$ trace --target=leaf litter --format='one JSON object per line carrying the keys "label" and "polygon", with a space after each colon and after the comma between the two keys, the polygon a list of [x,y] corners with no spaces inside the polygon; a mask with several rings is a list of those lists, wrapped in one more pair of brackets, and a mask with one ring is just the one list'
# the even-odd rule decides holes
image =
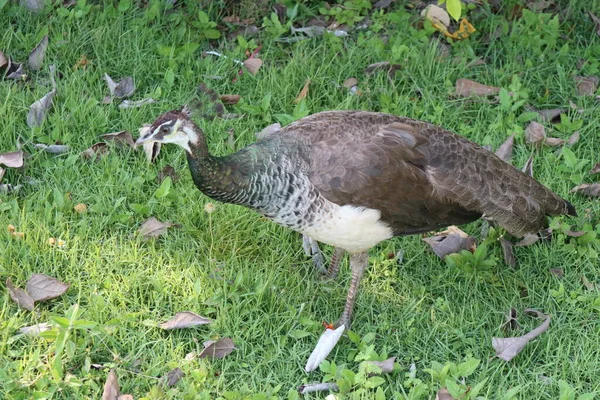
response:
{"label": "leaf litter", "polygon": [[220,359],[225,357],[231,353],[235,348],[233,341],[229,338],[223,338],[216,341],[211,340],[204,342],[204,348],[202,352],[197,356],[200,358],[205,358]]}
{"label": "leaf litter", "polygon": [[40,143],[34,145],[34,148],[43,150],[44,151],[51,154],[57,154],[57,155],[66,153],[70,151],[70,146],[66,145],[60,145],[56,144],[52,145],[48,145]]}
{"label": "leaf litter", "polygon": [[56,89],[52,89],[52,90],[39,100],[35,101],[30,107],[27,117],[27,123],[30,128],[42,125],[47,113],[52,106],[52,102],[54,97],[56,93]]}
{"label": "leaf litter", "polygon": [[474,251],[476,247],[476,243],[475,239],[467,234],[456,226],[450,226],[447,230],[437,233],[433,236],[422,238],[423,241],[428,244],[436,255],[442,259],[447,255],[460,252],[462,250]]}
{"label": "leaf litter", "polygon": [[29,279],[26,285],[26,291],[30,294],[34,301],[39,302],[55,298],[60,296],[66,292],[70,286],[57,279],[51,277],[44,274],[33,274]]}
{"label": "leaf litter", "polygon": [[41,69],[45,55],[48,45],[48,35],[45,35],[32,51],[29,55],[28,60],[28,65],[31,70],[36,71]]}
{"label": "leaf litter", "polygon": [[184,377],[184,373],[181,369],[177,367],[168,372],[165,378],[166,383],[167,387],[171,387],[176,385],[179,380]]}
{"label": "leaf litter", "polygon": [[591,197],[600,197],[600,185],[599,183],[595,183],[593,184],[582,184],[575,187],[571,190],[571,193],[576,193],[584,195]]}
{"label": "leaf litter", "polygon": [[33,312],[34,306],[34,301],[32,297],[25,291],[21,289],[14,286],[10,278],[7,278],[6,282],[6,286],[8,290],[9,295],[14,302],[20,307]]}
{"label": "leaf litter", "polygon": [[589,77],[581,76],[575,76],[574,78],[577,88],[577,92],[579,96],[590,96],[594,95],[598,87],[599,82],[599,78],[595,76],[587,76]]}
{"label": "leaf litter", "polygon": [[551,317],[536,310],[526,309],[524,313],[532,314],[540,318],[545,318],[544,322],[539,326],[526,334],[518,337],[500,338],[496,337],[492,338],[492,345],[496,352],[496,356],[508,362],[520,353],[530,341],[546,331],[550,325]]}
{"label": "leaf litter", "polygon": [[174,317],[163,323],[159,327],[164,330],[183,329],[203,325],[212,323],[212,320],[189,311],[185,311],[176,313]]}
{"label": "leaf litter", "polygon": [[497,94],[500,92],[500,88],[492,86],[487,86],[477,82],[467,79],[461,78],[456,81],[455,87],[455,91],[456,95],[460,97],[481,96],[489,96]]}
{"label": "leaf litter", "polygon": [[514,141],[514,135],[510,135],[498,148],[495,153],[498,157],[507,162],[509,162],[512,157],[513,153]]}
{"label": "leaf litter", "polygon": [[21,168],[24,163],[24,152],[20,150],[15,152],[0,153],[0,164],[10,168]]}
{"label": "leaf litter", "polygon": [[179,224],[174,224],[168,221],[163,223],[154,217],[151,217],[144,222],[143,222],[139,229],[139,234],[145,239],[156,238],[163,235],[167,232],[168,228],[173,227],[178,228],[182,226]]}

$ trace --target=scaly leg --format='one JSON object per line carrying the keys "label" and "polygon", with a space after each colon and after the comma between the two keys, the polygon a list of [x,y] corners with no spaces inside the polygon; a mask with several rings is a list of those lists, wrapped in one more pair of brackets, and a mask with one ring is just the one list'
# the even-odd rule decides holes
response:
{"label": "scaly leg", "polygon": [[337,277],[339,271],[339,267],[345,253],[344,249],[336,247],[330,261],[330,264],[328,268],[326,273],[329,278],[334,279]]}
{"label": "scaly leg", "polygon": [[325,263],[323,255],[320,249],[317,241],[305,235],[302,235],[303,244],[303,248],[306,255],[312,258],[313,265],[315,266],[320,273],[324,274],[327,272],[325,268]]}
{"label": "scaly leg", "polygon": [[350,265],[352,273],[351,281],[347,296],[344,310],[337,326],[345,325],[345,329],[349,329],[354,305],[356,299],[361,278],[368,264],[368,252],[361,253],[350,254]]}

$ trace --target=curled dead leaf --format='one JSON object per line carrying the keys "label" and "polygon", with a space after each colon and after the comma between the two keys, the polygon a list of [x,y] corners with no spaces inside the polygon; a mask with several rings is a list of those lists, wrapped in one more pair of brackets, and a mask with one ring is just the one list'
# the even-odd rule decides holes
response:
{"label": "curled dead leaf", "polygon": [[179,178],[175,170],[172,166],[168,165],[166,165],[159,173],[157,177],[158,182],[161,183],[166,177],[170,177],[173,183],[175,183]]}
{"label": "curled dead leaf", "polygon": [[506,265],[507,265],[511,268],[515,268],[516,266],[516,258],[513,251],[513,247],[512,243],[503,237],[501,237],[500,240],[503,256]]}
{"label": "curled dead leaf", "polygon": [[216,341],[210,341],[204,342],[204,348],[202,352],[197,356],[200,358],[207,358],[218,359],[223,358],[230,354],[235,348],[233,341],[229,338],[223,338]]}
{"label": "curled dead leaf", "polygon": [[593,167],[589,172],[589,174],[596,174],[600,173],[600,163],[596,163]]}
{"label": "curled dead leaf", "polygon": [[48,323],[41,323],[35,325],[23,327],[19,329],[19,332],[25,335],[34,336],[39,336],[40,333],[50,330],[53,327]]}
{"label": "curled dead leaf", "polygon": [[114,369],[111,369],[108,375],[103,389],[102,400],[118,400],[120,393],[120,389],[118,381],[118,378]]}
{"label": "curled dead leaf", "polygon": [[450,16],[446,10],[436,5],[432,4],[426,7],[421,13],[421,16],[431,21],[435,25],[440,25],[447,28],[450,24]]}
{"label": "curled dead leaf", "polygon": [[545,315],[534,310],[527,309],[526,312],[535,312],[539,316],[545,318],[544,322],[539,326],[523,336],[507,338],[492,338],[492,345],[496,352],[496,356],[508,362],[518,355],[529,342],[547,330],[550,324],[551,319],[549,315]]}
{"label": "curled dead leaf", "polygon": [[52,90],[39,100],[38,100],[31,104],[29,112],[27,116],[27,123],[29,127],[40,126],[44,120],[47,112],[52,106],[52,102],[53,98],[56,93],[56,89],[52,89]]}
{"label": "curled dead leaf", "polygon": [[381,373],[388,373],[392,372],[394,368],[394,364],[396,357],[391,357],[383,361],[367,361],[367,363],[374,365],[380,368],[381,369]]}
{"label": "curled dead leaf", "polygon": [[160,236],[166,233],[168,228],[173,227],[180,227],[180,224],[174,224],[168,221],[164,223],[158,220],[154,217],[150,217],[141,225],[139,229],[139,233],[144,239],[155,238]]}
{"label": "curled dead leaf", "polygon": [[250,74],[255,75],[256,75],[263,63],[261,59],[257,58],[249,58],[243,62],[244,65],[247,69]]}
{"label": "curled dead leaf", "polygon": [[548,146],[553,147],[561,146],[565,144],[565,140],[558,138],[551,137],[547,137],[544,143]]}
{"label": "curled dead leaf", "polygon": [[66,145],[47,145],[39,143],[34,145],[34,148],[43,150],[44,151],[48,153],[55,154],[62,154],[66,153],[70,151],[70,146]]}
{"label": "curled dead leaf", "polygon": [[577,193],[592,197],[600,197],[600,184],[596,183],[594,184],[582,184],[575,187],[571,190],[571,193]]}
{"label": "curled dead leaf", "polygon": [[180,329],[188,328],[207,324],[212,323],[212,320],[201,316],[195,313],[188,311],[178,312],[175,316],[164,323],[160,324],[160,328],[165,330]]}
{"label": "curled dead leaf", "polygon": [[23,151],[15,151],[17,152],[0,153],[0,164],[10,168],[19,168],[23,166],[24,160],[24,155]]}
{"label": "curled dead leaf", "polygon": [[581,96],[593,96],[598,88],[599,78],[595,76],[583,77],[585,76],[575,76],[574,79],[576,83],[578,95]]}
{"label": "curled dead leaf", "polygon": [[32,311],[34,308],[34,299],[25,291],[21,289],[14,286],[10,278],[7,278],[6,282],[6,286],[8,290],[9,295],[14,302],[20,307]]}
{"label": "curled dead leaf", "polygon": [[104,142],[97,142],[91,146],[87,149],[80,153],[83,158],[92,160],[98,158],[98,159],[108,154],[108,145]]}
{"label": "curled dead leaf", "polygon": [[511,308],[506,316],[506,322],[502,325],[502,329],[505,331],[516,330],[521,328],[521,327],[517,320],[517,316],[518,314],[516,309],[515,308]]}
{"label": "curled dead leaf", "polygon": [[533,121],[525,128],[525,138],[527,143],[534,144],[542,144],[546,138],[546,135],[544,126],[537,122]]}
{"label": "curled dead leaf", "polygon": [[135,83],[132,77],[128,76],[121,79],[118,83],[113,80],[109,75],[105,73],[104,78],[108,87],[111,96],[115,97],[120,98],[130,97],[134,93],[135,89]]}
{"label": "curled dead leaf", "polygon": [[176,385],[179,380],[185,376],[184,372],[179,368],[175,368],[168,372],[168,373],[166,377],[166,383],[167,387],[171,387]]}
{"label": "curled dead leaf", "polygon": [[309,80],[308,78],[305,83],[298,96],[295,98],[294,103],[298,103],[307,97],[309,90],[309,86],[311,82],[310,78]]}
{"label": "curled dead leaf", "polygon": [[467,235],[466,233],[455,226],[450,226],[447,230],[437,233],[433,236],[422,238],[423,241],[429,245],[434,253],[439,257],[443,259],[446,256],[450,254],[457,253],[462,250],[474,251],[476,247],[475,239]]}
{"label": "curled dead leaf", "polygon": [[358,82],[358,81],[356,78],[353,77],[347,78],[341,85],[349,89],[350,89],[353,87],[357,86]]}
{"label": "curled dead leaf", "polygon": [[31,52],[28,59],[28,64],[30,69],[36,71],[41,69],[45,55],[48,45],[48,35],[45,35],[41,40]]}
{"label": "curled dead leaf", "polygon": [[595,26],[596,32],[597,35],[600,36],[600,18],[599,18],[590,11],[589,12],[590,18],[591,18]]}
{"label": "curled dead leaf", "polygon": [[499,87],[487,86],[471,80],[461,78],[456,81],[455,87],[455,91],[456,95],[461,97],[478,96],[488,96],[493,95],[499,93],[500,89]]}
{"label": "curled dead leaf", "polygon": [[571,146],[575,144],[579,141],[580,137],[580,132],[578,131],[576,131],[567,139],[566,144],[570,146]]}
{"label": "curled dead leaf", "polygon": [[58,297],[65,293],[71,285],[66,284],[59,280],[44,274],[33,274],[26,283],[26,291],[30,294],[34,301],[39,302],[44,301]]}
{"label": "curled dead leaf", "polygon": [[535,243],[539,240],[539,236],[535,234],[526,234],[521,241],[517,242],[514,246],[524,247],[529,246]]}
{"label": "curled dead leaf", "polygon": [[232,105],[237,104],[241,98],[241,96],[236,94],[231,94],[227,95],[222,95],[220,96],[220,100],[223,104]]}
{"label": "curled dead leaf", "polygon": [[111,142],[112,141],[119,144],[124,144],[128,146],[133,148],[135,146],[134,141],[130,132],[125,130],[122,131],[107,133],[100,136],[100,138],[107,142]]}
{"label": "curled dead leaf", "polygon": [[446,388],[440,388],[436,394],[436,396],[435,400],[455,400],[454,398],[449,392]]}
{"label": "curled dead leaf", "polygon": [[498,157],[507,162],[510,162],[511,157],[512,158],[514,142],[514,135],[510,135],[498,148],[495,153]]}

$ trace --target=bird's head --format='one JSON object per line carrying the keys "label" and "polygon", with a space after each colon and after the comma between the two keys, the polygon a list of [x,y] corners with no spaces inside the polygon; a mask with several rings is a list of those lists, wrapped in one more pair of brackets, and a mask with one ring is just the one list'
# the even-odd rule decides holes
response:
{"label": "bird's head", "polygon": [[152,124],[136,141],[136,146],[153,141],[163,143],[174,143],[185,149],[189,153],[191,153],[191,148],[198,144],[202,139],[202,132],[189,117],[189,113],[185,107],[183,109],[170,111],[163,114],[156,119]]}

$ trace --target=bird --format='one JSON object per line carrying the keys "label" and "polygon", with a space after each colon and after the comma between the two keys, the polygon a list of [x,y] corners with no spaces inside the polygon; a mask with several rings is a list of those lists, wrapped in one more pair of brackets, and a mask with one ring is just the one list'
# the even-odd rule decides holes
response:
{"label": "bird", "polygon": [[296,231],[312,239],[349,253],[351,278],[343,311],[336,326],[349,329],[360,282],[368,263],[368,251],[379,243],[396,236],[421,234],[447,226],[467,224],[484,216],[494,221],[515,237],[537,232],[547,224],[547,216],[577,215],[574,206],[531,177],[477,144],[457,134],[428,122],[384,113],[358,110],[339,110],[319,112],[300,119],[234,153],[220,157],[211,155],[204,132],[193,120],[186,106],[160,115],[144,135],[137,140],[137,145],[152,141],[177,144],[185,150],[192,179],[199,190],[212,199],[250,208],[278,224]]}

